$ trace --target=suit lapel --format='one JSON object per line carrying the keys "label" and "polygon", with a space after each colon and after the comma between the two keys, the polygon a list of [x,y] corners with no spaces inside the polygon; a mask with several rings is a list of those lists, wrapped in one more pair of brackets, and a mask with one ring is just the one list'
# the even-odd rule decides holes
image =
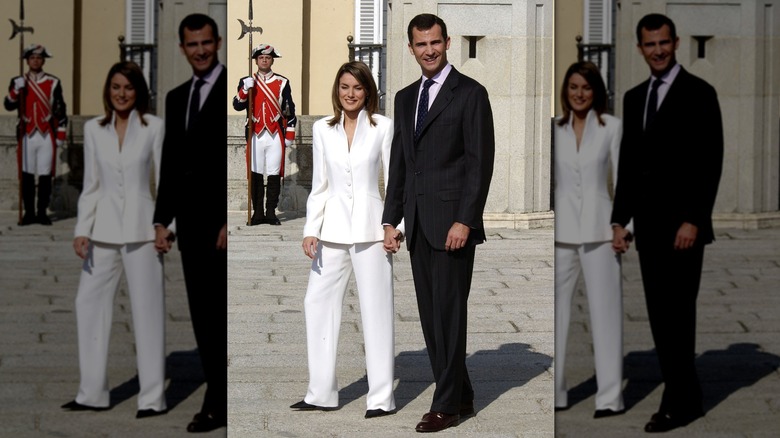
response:
{"label": "suit lapel", "polygon": [[419,79],[406,89],[409,90],[404,97],[403,107],[407,109],[406,114],[411,114],[413,117],[404,117],[402,120],[403,126],[409,126],[406,130],[406,136],[409,144],[414,144],[414,135],[416,120],[416,109],[421,79]]}
{"label": "suit lapel", "polygon": [[455,68],[453,67],[440,89],[428,113],[421,129],[422,130],[420,137],[424,135],[428,127],[441,113],[450,103],[455,95],[453,91],[458,85],[459,74]]}

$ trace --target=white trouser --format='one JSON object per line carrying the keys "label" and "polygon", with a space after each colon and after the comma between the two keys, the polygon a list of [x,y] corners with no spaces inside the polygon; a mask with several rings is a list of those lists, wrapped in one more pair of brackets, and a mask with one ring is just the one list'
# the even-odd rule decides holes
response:
{"label": "white trouser", "polygon": [[596,409],[609,409],[617,411],[624,409],[622,394],[622,366],[623,362],[622,341],[622,301],[621,258],[611,249],[611,242],[598,242],[579,245],[555,243],[555,354],[554,359],[555,407],[564,407],[568,405],[565,375],[565,357],[570,318],[572,297],[575,291],[580,270],[583,274],[588,302],[593,341],[597,384],[598,388],[595,401]]}
{"label": "white trouser", "polygon": [[35,131],[31,136],[25,135],[23,139],[22,171],[26,173],[41,175],[50,175],[52,170],[53,152],[53,145],[50,132],[44,135],[39,131]]}
{"label": "white trouser", "polygon": [[154,242],[144,242],[121,245],[104,244],[93,242],[82,269],[76,301],[80,373],[80,384],[76,401],[85,405],[99,407],[109,407],[109,390],[106,370],[114,299],[124,267],[127,281],[135,334],[139,383],[138,409],[150,409],[161,411],[167,409],[164,391],[165,371],[165,335],[164,324],[165,312],[163,266],[162,256],[155,251]]}
{"label": "white trouser", "polygon": [[265,129],[258,135],[252,135],[252,172],[268,175],[279,175],[281,168],[282,152],[281,141],[278,132],[272,135]]}
{"label": "white trouser", "polygon": [[393,394],[394,372],[394,322],[392,256],[385,251],[381,241],[350,245],[319,242],[317,255],[313,261],[306,295],[304,299],[307,340],[309,376],[309,385],[304,401],[317,406],[338,407],[338,389],[335,368],[343,302],[350,275],[354,269],[358,291],[364,338],[368,384],[367,409],[381,409],[388,411],[396,409]]}

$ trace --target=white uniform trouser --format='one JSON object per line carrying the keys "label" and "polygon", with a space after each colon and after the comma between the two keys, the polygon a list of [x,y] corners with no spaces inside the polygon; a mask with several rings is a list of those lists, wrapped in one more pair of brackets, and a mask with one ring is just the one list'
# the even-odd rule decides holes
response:
{"label": "white uniform trouser", "polygon": [[85,405],[97,407],[109,407],[109,390],[106,370],[113,311],[113,301],[123,269],[126,274],[135,334],[139,384],[138,409],[150,409],[161,411],[167,409],[164,391],[165,371],[165,338],[164,321],[165,315],[163,265],[162,256],[157,253],[152,242],[144,242],[121,245],[104,244],[93,242],[90,246],[90,252],[83,265],[76,301],[80,374],[80,384],[76,401]]}
{"label": "white uniform trouser", "polygon": [[252,135],[252,172],[268,175],[279,175],[281,168],[282,152],[281,141],[279,137],[280,133],[270,134],[268,130],[264,129],[259,135]]}
{"label": "white uniform trouser", "polygon": [[353,245],[319,242],[317,255],[313,261],[306,295],[304,300],[307,338],[309,378],[309,385],[304,401],[317,406],[338,407],[338,389],[335,369],[343,300],[353,268],[358,291],[364,338],[368,384],[367,409],[381,409],[388,411],[396,409],[393,394],[394,372],[394,322],[392,256],[385,251],[381,242],[357,243]]}
{"label": "white uniform trouser", "polygon": [[611,249],[611,242],[597,242],[578,245],[555,243],[555,354],[554,359],[555,407],[564,407],[568,405],[565,375],[565,358],[572,299],[580,272],[583,273],[588,302],[593,341],[597,384],[596,409],[610,409],[616,411],[624,409],[622,394],[622,366],[623,362],[622,341],[622,301],[621,258]]}
{"label": "white uniform trouser", "polygon": [[50,132],[44,135],[39,131],[35,131],[32,135],[26,135],[23,139],[22,171],[26,173],[41,175],[50,175],[52,170],[53,154],[53,145]]}

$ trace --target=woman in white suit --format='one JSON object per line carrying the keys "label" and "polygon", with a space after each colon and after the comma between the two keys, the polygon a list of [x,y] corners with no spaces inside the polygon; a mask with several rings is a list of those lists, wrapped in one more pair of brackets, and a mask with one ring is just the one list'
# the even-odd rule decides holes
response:
{"label": "woman in white suit", "polygon": [[106,370],[114,299],[123,270],[126,276],[131,304],[136,343],[139,389],[137,418],[159,415],[167,411],[164,389],[165,361],[163,258],[154,247],[155,233],[153,224],[154,196],[150,183],[152,175],[159,182],[159,167],[165,127],[161,119],[149,114],[149,92],[141,70],[133,62],[121,62],[114,65],[108,73],[103,92],[105,115],[88,121],[84,127],[84,172],[83,189],[78,202],[78,216],[73,247],[83,263],[76,301],[79,351],[80,383],[76,399],[62,406],[69,410],[100,410],[109,408],[109,392]]}
{"label": "woman in white suit", "polygon": [[595,419],[625,412],[622,394],[622,303],[621,258],[612,249],[612,230],[610,222],[612,203],[610,194],[616,181],[619,150],[622,128],[620,120],[605,113],[607,106],[607,93],[599,69],[589,61],[572,64],[566,73],[561,93],[563,116],[556,121],[554,130],[555,152],[554,156],[555,194],[555,345],[554,371],[556,410],[566,409],[568,405],[566,380],[564,374],[566,349],[572,298],[581,271],[584,279],[590,313],[594,350],[597,386]]}
{"label": "woman in white suit", "polygon": [[350,275],[354,271],[358,290],[364,336],[368,385],[366,419],[396,412],[393,394],[394,346],[392,250],[385,250],[382,220],[383,202],[379,192],[379,170],[383,169],[386,184],[394,122],[378,113],[378,92],[370,70],[363,62],[350,62],[341,66],[336,75],[332,91],[334,115],[317,121],[313,126],[313,166],[312,189],[307,202],[307,219],[304,229],[303,251],[312,261],[308,287],[304,301],[308,350],[309,382],[306,398],[290,407],[301,410],[328,410],[338,407],[338,390],[335,367],[342,306]]}

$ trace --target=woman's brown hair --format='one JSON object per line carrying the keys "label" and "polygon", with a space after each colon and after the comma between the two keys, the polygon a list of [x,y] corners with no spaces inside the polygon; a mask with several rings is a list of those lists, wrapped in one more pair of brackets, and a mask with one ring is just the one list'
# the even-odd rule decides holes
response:
{"label": "woman's brown hair", "polygon": [[575,74],[580,74],[590,86],[593,91],[593,100],[591,108],[596,112],[598,123],[603,126],[605,124],[601,116],[607,109],[607,93],[605,84],[600,71],[596,65],[588,61],[580,61],[571,65],[566,72],[560,96],[563,111],[563,115],[558,122],[558,126],[563,126],[568,123],[572,110],[568,97],[568,93],[569,79]]}
{"label": "woman's brown hair", "polygon": [[341,116],[343,109],[339,97],[339,85],[341,76],[346,73],[351,74],[366,91],[366,99],[364,104],[371,126],[376,126],[376,122],[373,119],[373,114],[377,113],[379,109],[379,98],[376,84],[373,78],[372,72],[366,64],[360,61],[354,61],[343,64],[338,70],[334,82],[332,90],[332,104],[334,112],[334,116],[328,123],[329,126],[335,126],[341,122]]}
{"label": "woman's brown hair", "polygon": [[105,112],[105,117],[99,121],[99,125],[104,126],[111,122],[114,109],[111,103],[110,95],[111,81],[114,75],[118,73],[127,78],[135,90],[136,96],[134,108],[138,113],[142,125],[146,127],[146,122],[142,116],[149,111],[150,103],[150,97],[148,87],[142,71],[138,65],[131,61],[122,61],[113,65],[109,71],[104,85],[103,94],[103,104]]}

